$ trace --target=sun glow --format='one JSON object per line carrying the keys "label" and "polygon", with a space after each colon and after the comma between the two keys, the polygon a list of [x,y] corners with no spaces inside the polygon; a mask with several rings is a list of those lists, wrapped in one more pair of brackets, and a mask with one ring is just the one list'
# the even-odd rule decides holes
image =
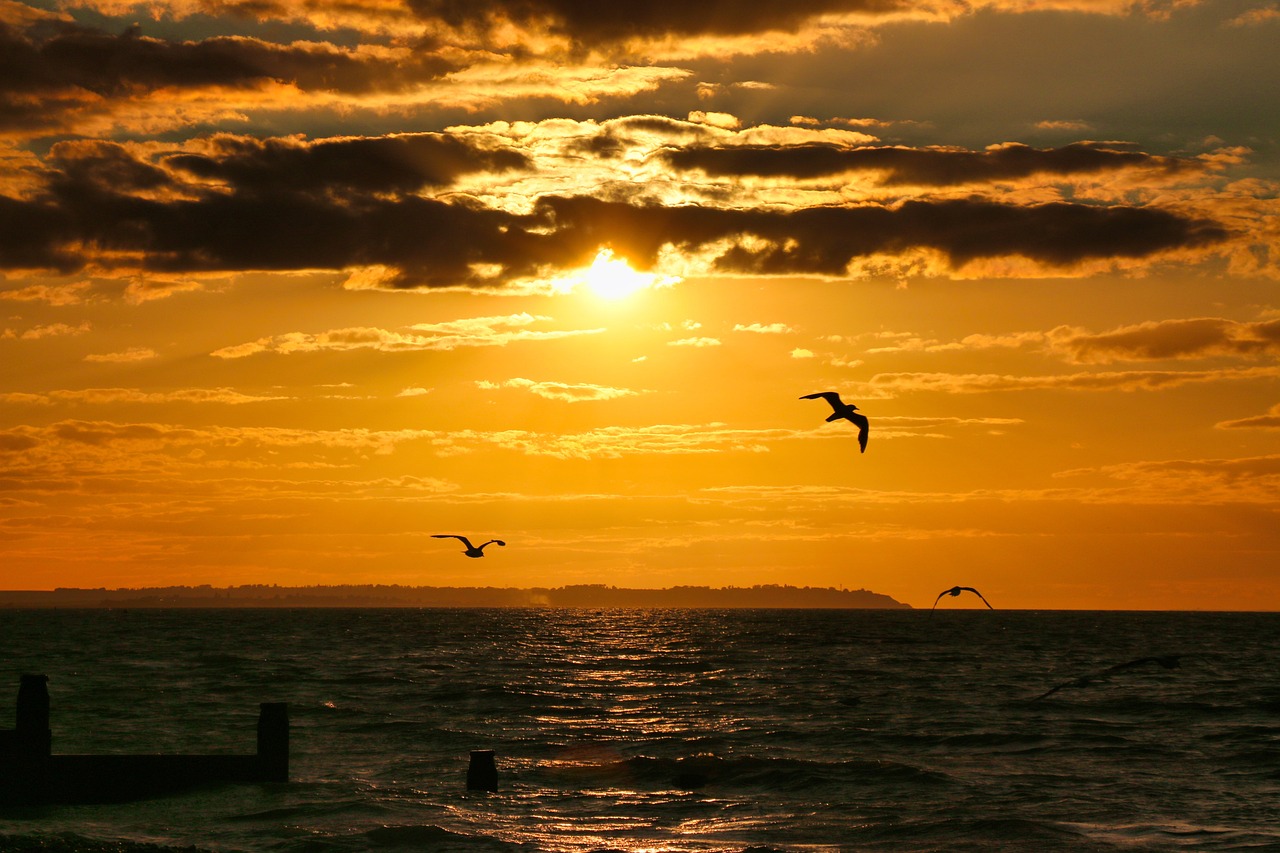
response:
{"label": "sun glow", "polygon": [[659,277],[653,274],[637,272],[631,268],[625,259],[615,258],[612,249],[601,248],[589,268],[585,271],[583,276],[586,286],[599,297],[613,300],[625,298],[645,288],[654,286]]}

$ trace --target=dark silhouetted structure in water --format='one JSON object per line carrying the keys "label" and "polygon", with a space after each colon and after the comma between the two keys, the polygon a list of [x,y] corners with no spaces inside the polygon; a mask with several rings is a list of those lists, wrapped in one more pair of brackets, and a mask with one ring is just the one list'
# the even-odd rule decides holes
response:
{"label": "dark silhouetted structure in water", "polygon": [[471,750],[466,782],[467,789],[494,792],[498,791],[498,776],[496,767],[495,754],[494,750]]}
{"label": "dark silhouetted structure in water", "polygon": [[837,392],[817,392],[812,394],[802,396],[798,399],[814,399],[821,398],[827,401],[833,409],[833,413],[826,418],[827,422],[843,419],[850,421],[859,428],[858,438],[861,452],[865,452],[868,439],[869,425],[868,419],[857,411],[857,405],[843,403]]}
{"label": "dark silhouetted structure in water", "polygon": [[951,596],[955,597],[959,596],[961,592],[966,591],[970,592],[978,596],[989,609],[994,609],[981,593],[974,588],[970,587],[955,586],[938,594],[931,610],[936,608],[938,601],[945,596]]}
{"label": "dark silhouetted structure in water", "polygon": [[495,544],[503,548],[506,544],[503,540],[493,539],[488,541],[478,546],[474,546],[467,537],[454,534],[433,534],[431,538],[454,538],[460,540],[465,546],[464,556],[475,558],[479,558],[485,556],[483,552],[484,548],[491,544]]}
{"label": "dark silhouetted structure in water", "polygon": [[149,798],[212,785],[288,781],[289,751],[289,723],[286,703],[261,703],[257,727],[257,753],[252,755],[140,754],[65,755],[52,753],[47,675],[23,674],[18,694],[16,728],[0,731],[0,805],[22,805],[112,803]]}
{"label": "dark silhouetted structure in water", "polygon": [[1063,689],[1071,689],[1088,687],[1096,681],[1103,680],[1114,674],[1150,664],[1156,664],[1166,669],[1174,669],[1179,667],[1181,655],[1165,655],[1161,656],[1148,656],[1112,666],[1098,673],[1083,676],[1055,686],[1039,696],[1034,697],[1033,702],[1043,699]]}

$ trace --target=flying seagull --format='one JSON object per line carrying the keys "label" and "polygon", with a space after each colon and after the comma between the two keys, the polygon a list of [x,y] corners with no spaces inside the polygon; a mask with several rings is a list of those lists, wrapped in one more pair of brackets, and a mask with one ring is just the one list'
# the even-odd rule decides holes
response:
{"label": "flying seagull", "polygon": [[499,546],[505,546],[505,541],[494,539],[477,546],[472,545],[468,538],[464,536],[453,534],[433,534],[431,538],[454,538],[459,540],[467,547],[464,552],[465,556],[473,558],[479,558],[485,556],[482,550],[490,544],[496,544]]}
{"label": "flying seagull", "polygon": [[1119,672],[1153,663],[1167,669],[1179,668],[1181,655],[1164,655],[1143,657],[1124,663],[1114,665],[1099,673],[1084,676],[1055,686],[1039,696],[1035,697],[1033,701],[1045,698],[1062,689],[1081,688],[1089,686],[1095,681],[1105,679],[1109,676]]}
{"label": "flying seagull", "polygon": [[859,413],[856,405],[844,403],[837,392],[818,392],[800,397],[799,399],[812,399],[821,398],[827,401],[833,409],[833,413],[825,419],[829,422],[841,419],[848,420],[857,426],[859,430],[858,436],[861,452],[865,452],[868,438],[869,423],[867,417]]}
{"label": "flying seagull", "polygon": [[974,588],[968,587],[955,586],[938,594],[932,609],[936,608],[938,601],[944,596],[959,596],[962,591],[972,592],[980,598],[989,609],[994,609],[980,592]]}

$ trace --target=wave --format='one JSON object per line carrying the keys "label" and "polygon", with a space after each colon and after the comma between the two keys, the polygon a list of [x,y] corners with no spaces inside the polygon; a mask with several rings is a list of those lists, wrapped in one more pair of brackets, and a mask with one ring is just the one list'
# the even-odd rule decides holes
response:
{"label": "wave", "polygon": [[112,838],[108,839],[93,838],[75,833],[34,833],[20,835],[0,834],[0,849],[7,853],[209,853],[203,849],[192,846],[174,846]]}
{"label": "wave", "polygon": [[715,791],[746,793],[763,791],[776,795],[801,793],[823,788],[840,789],[846,787],[890,786],[915,788],[947,785],[953,781],[947,774],[893,761],[847,760],[828,762],[783,758],[738,757],[725,758],[712,754],[699,754],[676,758],[637,756],[613,762],[590,764],[547,762],[535,768],[528,781],[536,784],[538,775],[546,774],[548,781],[558,788],[631,787],[647,790]]}
{"label": "wave", "polygon": [[225,818],[228,822],[243,823],[270,823],[281,824],[298,823],[337,816],[357,816],[361,817],[374,816],[387,813],[389,810],[375,802],[367,799],[332,801],[320,803],[312,802],[232,815]]}
{"label": "wave", "polygon": [[383,826],[360,833],[355,837],[367,843],[369,849],[392,850],[399,849],[415,851],[429,850],[444,853],[451,851],[514,851],[524,849],[524,845],[502,841],[493,837],[455,832],[436,825],[399,825],[395,826]]}
{"label": "wave", "polygon": [[860,845],[875,845],[876,849],[924,851],[945,851],[949,853],[985,853],[996,850],[1006,853],[1049,853],[1056,850],[1065,853],[1087,853],[1116,850],[1115,845],[1093,838],[1085,831],[1062,823],[1013,817],[970,818],[957,817],[938,820],[909,820],[868,828],[852,839]]}
{"label": "wave", "polygon": [[[1280,652],[1280,615],[1092,614],[987,613],[922,620],[919,614],[815,612],[702,613],[691,619],[578,612],[404,612],[369,614],[298,610],[259,616],[221,613],[134,614],[125,633],[116,621],[55,613],[4,613],[0,623],[0,690],[12,691],[21,672],[49,673],[57,753],[251,751],[257,702],[288,701],[292,730],[289,784],[235,787],[122,806],[57,808],[35,814],[0,814],[0,851],[106,851],[96,837],[115,836],[110,853],[213,850],[324,853],[409,850],[602,852],[614,848],[769,853],[848,849],[909,853],[1005,850],[1027,851],[1279,849],[1272,804],[1280,772],[1275,735],[1280,694],[1274,663]],[[1198,653],[1177,671],[1150,669],[1030,701],[1054,683],[1172,643],[1194,637]],[[468,750],[495,750],[500,791],[481,795],[465,789]],[[1173,813],[1187,826],[1160,826]]]}

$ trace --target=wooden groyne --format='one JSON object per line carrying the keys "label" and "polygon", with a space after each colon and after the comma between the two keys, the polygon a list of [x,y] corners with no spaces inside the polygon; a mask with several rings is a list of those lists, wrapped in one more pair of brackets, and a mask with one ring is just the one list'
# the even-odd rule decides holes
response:
{"label": "wooden groyne", "polygon": [[204,786],[288,781],[289,727],[287,703],[261,703],[257,727],[257,753],[250,755],[134,754],[75,755],[52,753],[47,676],[22,674],[18,693],[16,723],[13,730],[0,730],[0,804],[11,805],[111,803],[156,797]]}

